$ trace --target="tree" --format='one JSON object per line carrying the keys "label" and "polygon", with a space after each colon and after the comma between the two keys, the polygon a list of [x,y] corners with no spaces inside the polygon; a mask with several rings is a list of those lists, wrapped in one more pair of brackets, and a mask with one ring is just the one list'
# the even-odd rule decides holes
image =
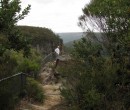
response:
{"label": "tree", "polygon": [[29,12],[31,6],[29,4],[22,12],[21,9],[21,4],[20,6],[21,1],[19,0],[2,0],[1,4],[0,13],[0,33],[4,36],[0,36],[0,38],[5,40],[7,42],[5,45],[4,41],[0,40],[1,43],[0,48],[1,52],[0,52],[2,55],[3,51],[3,50],[8,49],[13,49],[17,50],[24,49],[26,54],[26,52],[29,53],[26,51],[29,51],[29,46],[27,45],[27,41],[25,37],[21,35],[19,31],[16,27],[18,21],[24,19],[24,18]]}
{"label": "tree", "polygon": [[20,6],[21,1],[19,0],[3,0],[1,4],[2,7],[0,9],[0,31],[9,31],[13,29],[11,28],[14,28],[18,21],[24,19],[24,18],[29,12],[31,6],[29,4],[22,12],[21,9],[21,4]]}
{"label": "tree", "polygon": [[90,25],[95,29],[96,29],[101,32],[106,33],[107,39],[110,42],[117,42],[121,44],[125,44],[129,38],[130,22],[130,1],[128,0],[92,0],[89,5],[86,5],[83,10],[83,14],[84,13],[79,19],[80,20],[79,25],[83,28],[89,30]]}
{"label": "tree", "polygon": [[125,64],[124,60],[126,56],[128,57],[130,53],[129,49],[130,47],[130,10],[130,1],[128,0],[92,0],[89,5],[86,5],[83,10],[83,14],[84,13],[79,19],[80,20],[79,24],[82,28],[90,30],[88,25],[91,24],[92,27],[96,27],[94,28],[97,29],[103,34],[102,40],[106,40],[102,42],[113,59],[113,62],[121,62],[119,63],[123,66],[120,66],[124,68]]}
{"label": "tree", "polygon": [[129,50],[130,28],[130,0],[91,0],[90,4],[85,6],[83,10],[83,15],[79,18],[80,20],[79,25],[86,31],[91,31],[89,28],[89,22],[91,26],[103,33],[103,39],[105,36],[105,40],[107,40],[107,45],[103,42],[102,42],[108,51],[109,55],[104,55],[100,53],[101,47],[96,44],[92,42],[87,41],[84,39],[74,44],[74,52],[73,56],[76,59],[70,60],[69,64],[63,65],[63,68],[61,68],[63,74],[68,75],[66,80],[65,86],[62,90],[62,93],[69,105],[71,109],[76,110],[101,110],[99,109],[108,110],[112,109],[116,110],[126,110],[130,109],[129,102],[130,104],[130,92],[129,94],[130,86],[130,60],[129,56],[130,52]]}

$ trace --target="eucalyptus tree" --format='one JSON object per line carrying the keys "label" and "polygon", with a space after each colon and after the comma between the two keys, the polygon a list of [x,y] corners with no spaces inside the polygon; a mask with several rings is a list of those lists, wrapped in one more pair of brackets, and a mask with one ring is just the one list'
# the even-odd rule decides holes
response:
{"label": "eucalyptus tree", "polygon": [[6,31],[12,30],[19,20],[25,19],[23,18],[28,14],[30,9],[30,5],[28,5],[22,12],[21,9],[22,11],[20,3],[22,2],[19,0],[2,0],[1,4],[0,13],[0,31],[3,30],[8,30]]}
{"label": "eucalyptus tree", "polygon": [[[92,26],[94,30],[96,29],[102,33],[103,38],[106,42],[102,42],[110,54],[107,56],[103,56],[100,50],[102,49],[99,45],[95,44],[84,39],[78,42],[74,43],[74,50],[73,57],[76,57],[76,61],[69,67],[65,66],[64,71],[62,70],[64,73],[69,75],[69,78],[67,79],[67,83],[70,82],[65,88],[62,93],[64,97],[68,100],[69,105],[74,109],[83,110],[99,110],[101,109],[106,110],[115,109],[122,110],[126,110],[130,109],[129,103],[130,101],[130,96],[129,92],[130,88],[130,60],[129,56],[130,54],[129,50],[130,34],[130,0],[91,0],[90,4],[86,5],[83,9],[83,15],[78,19],[80,20],[79,25],[86,31],[91,31]],[[78,64],[74,63],[78,61]],[[89,34],[93,35],[91,32]]]}
{"label": "eucalyptus tree", "polygon": [[102,36],[103,41],[102,43],[106,48],[111,57],[112,57],[114,63],[115,61],[119,63],[120,63],[122,68],[126,67],[126,62],[128,63],[129,62],[124,60],[129,57],[130,51],[129,52],[130,48],[130,1],[128,0],[91,0],[90,4],[86,5],[83,9],[83,14],[79,19],[79,25],[84,29],[88,31],[90,28],[91,27],[97,30],[102,33],[103,33],[103,38]]}
{"label": "eucalyptus tree", "polygon": [[[0,79],[4,78],[5,77],[10,76],[15,73],[18,67],[17,59],[15,58],[11,58],[11,55],[9,54],[12,54],[10,50],[12,49],[17,50],[17,51],[23,49],[25,53],[26,56],[29,50],[29,47],[25,38],[17,29],[17,25],[16,27],[18,21],[24,19],[24,17],[28,14],[30,9],[30,5],[28,5],[22,12],[21,4],[20,6],[21,1],[19,0],[0,0],[1,1],[0,8]],[[0,109],[3,110],[14,110],[14,107],[19,98],[18,97],[18,96],[20,92],[15,90],[17,89],[18,91],[18,87],[19,83],[18,80],[14,78],[13,80],[4,81],[0,83]],[[17,85],[14,90],[14,82],[16,82],[17,80],[17,84],[15,83]],[[8,48],[9,50],[7,50]]]}
{"label": "eucalyptus tree", "polygon": [[90,30],[88,29],[91,27],[101,32],[105,33],[106,37],[107,35],[107,40],[110,42],[117,42],[121,44],[125,44],[128,40],[130,35],[129,36],[130,26],[130,1],[128,0],[91,0],[90,4],[85,6],[83,9],[83,15],[78,19],[80,20],[79,25],[84,29]]}
{"label": "eucalyptus tree", "polygon": [[[1,52],[0,53],[3,53],[3,50],[6,49],[10,49],[12,48],[16,50],[24,49],[25,50],[29,50],[26,48],[28,48],[27,44],[26,40],[27,41],[25,37],[23,37],[17,29],[16,26],[18,21],[24,19],[25,17],[29,12],[31,6],[29,5],[24,9],[22,11],[21,4],[20,6],[21,2],[20,0],[1,0],[0,15],[0,35],[1,33],[0,39],[3,39],[1,40],[0,41],[1,43],[0,48]],[[4,43],[6,40],[6,44]],[[3,40],[4,38],[4,42]]]}
{"label": "eucalyptus tree", "polygon": [[112,110],[110,109],[117,110],[126,110],[130,109],[129,103],[130,101],[130,79],[129,81],[130,75],[130,64],[129,51],[130,27],[130,0],[91,0],[90,4],[86,5],[83,9],[83,15],[78,19],[80,20],[79,25],[86,31],[87,31],[90,37],[93,37],[93,33],[91,31],[91,26],[95,31],[95,29],[102,33],[103,39],[102,43],[108,51],[109,55],[107,56],[103,55],[101,50],[102,50],[101,46],[94,42],[86,41],[89,39],[83,39],[74,43],[73,60],[71,60],[69,65],[69,67],[67,63],[61,70],[65,75],[69,75],[65,87],[61,92],[69,104],[71,109],[76,110]]}

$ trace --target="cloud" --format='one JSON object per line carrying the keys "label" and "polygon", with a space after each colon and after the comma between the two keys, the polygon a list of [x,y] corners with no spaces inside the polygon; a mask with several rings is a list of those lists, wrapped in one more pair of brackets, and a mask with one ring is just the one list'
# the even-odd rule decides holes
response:
{"label": "cloud", "polygon": [[49,4],[55,1],[56,0],[32,0],[35,2],[41,4],[39,3],[45,4]]}
{"label": "cloud", "polygon": [[31,4],[32,7],[28,16],[23,20],[18,23],[20,25],[28,25],[33,26],[46,27],[51,29],[55,32],[68,32],[77,31],[81,31],[81,30],[77,25],[78,21],[78,17],[82,14],[82,9],[85,5],[85,4],[89,2],[89,0],[22,0],[22,7],[24,7],[28,5],[26,4]]}

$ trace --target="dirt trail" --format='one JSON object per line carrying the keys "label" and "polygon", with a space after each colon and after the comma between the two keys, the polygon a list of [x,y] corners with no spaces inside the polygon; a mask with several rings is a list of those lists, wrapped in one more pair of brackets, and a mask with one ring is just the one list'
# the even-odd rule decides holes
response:
{"label": "dirt trail", "polygon": [[57,108],[54,109],[54,107],[61,104],[62,98],[60,94],[59,88],[60,84],[54,84],[52,85],[51,84],[43,86],[44,90],[45,90],[45,94],[46,98],[44,104],[42,105],[33,104],[29,104],[30,108],[33,110],[57,110]]}
{"label": "dirt trail", "polygon": [[43,82],[42,83],[43,88],[45,92],[45,102],[43,104],[39,104],[31,103],[26,101],[22,101],[20,106],[21,106],[19,110],[68,110],[66,109],[62,106],[63,99],[61,95],[60,94],[60,88],[62,84],[60,81],[59,82],[55,76],[54,78],[54,70],[52,70],[53,63],[47,63],[43,69],[42,70],[40,76]]}

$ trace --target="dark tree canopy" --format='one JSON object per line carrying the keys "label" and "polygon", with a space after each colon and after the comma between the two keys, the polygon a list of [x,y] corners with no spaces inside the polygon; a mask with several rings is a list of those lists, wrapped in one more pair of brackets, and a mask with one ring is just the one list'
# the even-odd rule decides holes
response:
{"label": "dark tree canopy", "polygon": [[55,50],[53,49],[58,46],[56,45],[62,45],[62,41],[59,37],[58,35],[57,35],[51,30],[47,28],[36,27],[26,26],[18,26],[18,28],[25,37],[26,35],[26,37],[30,42],[33,47],[37,47],[38,46],[40,50],[44,53],[49,53]]}
{"label": "dark tree canopy", "polygon": [[21,50],[22,48],[25,52],[26,55],[29,51],[29,46],[27,44],[26,38],[22,35],[21,35],[19,31],[18,31],[16,26],[18,21],[24,19],[24,18],[29,12],[31,6],[29,5],[22,11],[20,3],[22,2],[19,0],[2,0],[0,10],[0,54],[1,54],[5,51],[3,50],[10,49]]}
{"label": "dark tree canopy", "polygon": [[0,11],[0,28],[1,32],[3,30],[7,31],[12,30],[12,28],[16,25],[18,21],[24,19],[24,18],[29,12],[31,6],[29,4],[22,12],[21,9],[22,11],[20,3],[22,2],[19,0],[2,0]]}
{"label": "dark tree canopy", "polygon": [[85,13],[79,18],[80,20],[79,25],[83,28],[89,30],[90,24],[91,26],[91,27],[106,34],[107,37],[110,42],[114,42],[117,41],[123,43],[129,39],[128,36],[129,36],[130,24],[130,1],[128,0],[91,0],[90,4],[85,6],[83,9],[83,13]]}

